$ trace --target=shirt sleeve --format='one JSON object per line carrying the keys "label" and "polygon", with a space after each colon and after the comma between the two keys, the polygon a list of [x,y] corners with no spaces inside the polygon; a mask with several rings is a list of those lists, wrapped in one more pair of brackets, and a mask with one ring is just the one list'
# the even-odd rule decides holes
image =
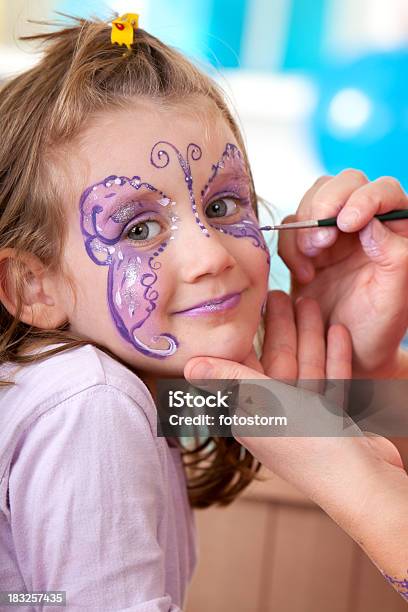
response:
{"label": "shirt sleeve", "polygon": [[158,449],[147,418],[136,402],[116,388],[108,385],[96,385],[75,395],[39,417],[24,436],[15,455],[10,471],[9,488],[12,533],[18,562],[28,591],[66,590],[67,610],[91,610],[141,612],[176,612],[180,610],[165,590],[164,554],[158,540],[159,523],[163,514],[164,484]]}

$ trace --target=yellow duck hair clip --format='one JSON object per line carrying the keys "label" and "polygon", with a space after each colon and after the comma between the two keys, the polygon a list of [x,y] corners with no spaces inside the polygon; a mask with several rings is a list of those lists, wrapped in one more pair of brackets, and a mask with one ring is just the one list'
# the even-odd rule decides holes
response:
{"label": "yellow duck hair clip", "polygon": [[112,27],[111,36],[111,43],[113,44],[117,43],[121,46],[124,44],[127,48],[129,54],[134,38],[134,32],[138,27],[139,14],[126,13],[119,17],[118,17],[111,22]]}

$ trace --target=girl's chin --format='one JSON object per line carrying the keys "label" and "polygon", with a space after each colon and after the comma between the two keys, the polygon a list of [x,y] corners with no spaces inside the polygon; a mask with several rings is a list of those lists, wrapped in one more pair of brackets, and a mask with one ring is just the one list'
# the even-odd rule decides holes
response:
{"label": "girl's chin", "polygon": [[189,355],[188,359],[195,357],[201,357],[205,356],[223,359],[238,362],[242,362],[250,353],[252,346],[252,342],[244,342],[242,340],[234,343],[227,347],[220,342],[219,346],[213,346],[205,345],[198,350],[193,352]]}
{"label": "girl's chin", "polygon": [[201,357],[210,357],[239,362],[243,362],[248,356],[252,347],[252,338],[237,338],[232,341],[221,338],[217,343],[203,342],[197,342],[197,346],[182,350],[184,347],[180,342],[180,348],[179,352],[162,360],[158,361],[149,360],[148,366],[143,367],[139,367],[140,371],[148,371],[156,377],[164,376],[179,377],[184,377],[184,367],[190,359]]}

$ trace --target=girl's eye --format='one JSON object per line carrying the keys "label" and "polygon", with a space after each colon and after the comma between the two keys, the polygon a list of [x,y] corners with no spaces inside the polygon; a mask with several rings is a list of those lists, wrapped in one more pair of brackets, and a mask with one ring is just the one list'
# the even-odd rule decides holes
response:
{"label": "girl's eye", "polygon": [[157,221],[151,220],[147,220],[138,223],[132,227],[127,233],[127,237],[131,240],[139,241],[150,240],[159,234],[161,230],[161,224]]}
{"label": "girl's eye", "polygon": [[232,215],[240,208],[235,198],[229,197],[223,197],[216,200],[209,204],[205,211],[207,216],[211,218],[224,217]]}

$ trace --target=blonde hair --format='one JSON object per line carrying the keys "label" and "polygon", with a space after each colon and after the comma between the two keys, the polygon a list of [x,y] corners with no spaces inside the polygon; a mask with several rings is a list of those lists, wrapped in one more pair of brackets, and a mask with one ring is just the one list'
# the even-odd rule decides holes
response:
{"label": "blonde hair", "polygon": [[[250,178],[253,207],[257,213],[257,200],[243,139],[219,86],[177,51],[142,29],[136,31],[131,53],[123,55],[123,48],[110,44],[110,24],[102,20],[93,21],[72,17],[73,23],[56,31],[21,37],[26,40],[38,40],[45,46],[45,53],[38,64],[5,84],[0,91],[0,132],[2,136],[0,151],[0,249],[12,248],[23,257],[3,260],[0,270],[3,285],[13,287],[17,297],[16,312],[13,317],[0,302],[0,363],[12,362],[24,365],[74,347],[91,343],[121,363],[119,358],[102,345],[77,336],[68,330],[69,321],[55,329],[43,330],[26,324],[20,320],[25,279],[23,253],[28,252],[38,257],[47,270],[66,275],[61,263],[65,236],[65,217],[61,195],[49,170],[58,163],[52,152],[60,145],[68,143],[80,133],[86,119],[97,112],[123,106],[136,96],[169,103],[178,103],[199,95],[209,100],[231,128],[246,162]],[[251,481],[260,467],[259,462],[233,438],[208,437],[203,443],[197,440],[194,450],[181,447],[188,476],[188,492],[192,507],[207,507],[214,503],[228,505]],[[33,355],[21,353],[34,341],[39,346],[62,342],[62,346]],[[2,380],[1,385],[11,385],[14,381]]]}

